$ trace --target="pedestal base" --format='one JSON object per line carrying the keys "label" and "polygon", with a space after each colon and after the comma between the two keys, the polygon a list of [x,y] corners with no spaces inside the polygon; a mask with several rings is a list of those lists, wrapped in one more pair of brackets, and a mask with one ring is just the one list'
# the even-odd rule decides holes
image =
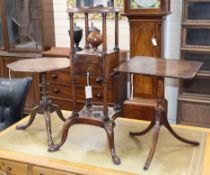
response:
{"label": "pedestal base", "polygon": [[114,120],[116,119],[119,114],[119,112],[121,111],[117,110],[112,109],[114,108],[108,107],[108,121],[106,117],[104,117],[103,108],[105,107],[101,106],[97,106],[91,105],[89,106],[85,106],[79,113],[75,112],[73,112],[72,116],[69,117],[66,121],[63,127],[63,129],[61,141],[58,145],[55,145],[53,149],[54,151],[59,150],[59,149],[65,142],[67,138],[68,132],[70,127],[75,124],[87,124],[101,127],[105,129],[108,139],[110,151],[112,158],[113,162],[118,165],[121,162],[119,158],[116,153],[114,143],[114,131],[113,131],[115,124]]}
{"label": "pedestal base", "polygon": [[33,122],[37,113],[42,114],[44,114],[46,126],[47,135],[48,139],[48,151],[53,151],[53,147],[54,143],[53,143],[51,127],[51,122],[50,113],[55,111],[60,119],[64,121],[66,121],[66,120],[63,115],[60,108],[57,105],[53,104],[49,103],[51,104],[45,105],[41,104],[32,109],[32,110],[29,121],[25,124],[21,125],[18,125],[17,124],[16,129],[23,130],[29,127]]}
{"label": "pedestal base", "polygon": [[[153,134],[152,145],[150,149],[148,157],[145,163],[144,168],[145,170],[149,168],[151,162],[154,155],[154,154],[156,147],[161,126],[164,125],[173,136],[179,140],[185,143],[190,144],[197,146],[199,145],[199,142],[188,140],[180,136],[173,130],[168,121],[167,117],[167,102],[165,99],[161,99],[160,101],[159,99],[159,103],[155,112],[155,115],[151,121],[151,122],[147,128],[140,132],[129,132],[129,135],[132,136],[140,136],[145,134],[151,130],[152,128],[154,129]],[[164,107],[165,105],[166,107]]]}

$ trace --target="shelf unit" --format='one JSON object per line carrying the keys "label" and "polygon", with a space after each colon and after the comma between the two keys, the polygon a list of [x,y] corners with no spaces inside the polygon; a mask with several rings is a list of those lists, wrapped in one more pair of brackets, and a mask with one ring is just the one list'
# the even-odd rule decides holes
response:
{"label": "shelf unit", "polygon": [[181,58],[185,60],[190,60],[199,61],[203,62],[203,65],[195,78],[191,80],[185,80],[181,82],[180,87],[180,91],[178,99],[178,104],[177,123],[193,125],[205,127],[210,127],[210,106],[209,108],[210,100],[210,87],[209,89],[210,81],[210,0],[184,0],[183,3],[182,26],[181,43],[181,48],[180,50],[181,54]]}

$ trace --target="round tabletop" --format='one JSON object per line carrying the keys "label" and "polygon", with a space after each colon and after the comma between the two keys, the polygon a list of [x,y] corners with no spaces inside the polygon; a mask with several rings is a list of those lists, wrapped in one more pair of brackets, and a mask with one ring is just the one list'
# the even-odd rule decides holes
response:
{"label": "round tabletop", "polygon": [[51,71],[63,69],[70,67],[70,61],[68,58],[52,57],[44,57],[40,58],[35,58],[20,60],[14,62],[7,65],[8,68],[13,71],[24,72],[35,72],[39,73]]}

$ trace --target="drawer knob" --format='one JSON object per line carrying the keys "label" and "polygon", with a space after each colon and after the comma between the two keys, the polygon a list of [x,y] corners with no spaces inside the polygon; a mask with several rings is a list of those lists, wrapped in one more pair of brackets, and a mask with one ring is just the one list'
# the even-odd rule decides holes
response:
{"label": "drawer knob", "polygon": [[96,83],[101,83],[103,79],[102,77],[97,77],[96,79]]}
{"label": "drawer knob", "polygon": [[96,94],[96,97],[102,99],[102,92],[101,94],[100,92]]}
{"label": "drawer knob", "polygon": [[53,92],[56,94],[60,93],[59,92],[59,89],[55,88],[54,90],[53,88]]}
{"label": "drawer knob", "polygon": [[51,77],[53,79],[57,79],[57,74],[52,74]]}

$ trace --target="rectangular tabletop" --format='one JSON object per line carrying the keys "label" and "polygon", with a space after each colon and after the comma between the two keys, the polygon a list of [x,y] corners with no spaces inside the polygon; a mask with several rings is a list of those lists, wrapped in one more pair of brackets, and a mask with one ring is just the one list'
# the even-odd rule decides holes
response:
{"label": "rectangular tabletop", "polygon": [[177,60],[163,59],[153,58],[155,57],[136,56],[127,62],[120,65],[119,67],[115,68],[116,73],[117,72],[122,72],[138,74],[146,75],[151,76],[166,77],[170,78],[189,79],[194,77],[202,65],[203,64],[202,62],[194,61]]}

